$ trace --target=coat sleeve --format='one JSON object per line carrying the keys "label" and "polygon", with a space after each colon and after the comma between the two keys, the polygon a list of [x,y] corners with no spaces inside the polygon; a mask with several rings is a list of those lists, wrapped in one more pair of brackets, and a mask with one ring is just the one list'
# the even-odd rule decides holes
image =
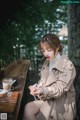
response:
{"label": "coat sleeve", "polygon": [[66,65],[65,66],[64,71],[59,73],[59,75],[58,79],[54,82],[53,83],[52,85],[48,86],[43,88],[44,92],[40,97],[43,99],[46,98],[46,99],[53,98],[57,98],[61,96],[63,94],[68,91],[73,83],[74,79],[76,75],[75,67],[74,66],[71,61],[68,61]]}

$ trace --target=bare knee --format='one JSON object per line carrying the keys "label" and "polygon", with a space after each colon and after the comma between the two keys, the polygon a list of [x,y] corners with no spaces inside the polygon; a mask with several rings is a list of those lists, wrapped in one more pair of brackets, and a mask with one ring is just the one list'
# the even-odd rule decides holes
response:
{"label": "bare knee", "polygon": [[24,109],[24,118],[28,119],[33,116],[34,116],[39,112],[39,108],[32,102],[28,103],[27,103]]}
{"label": "bare knee", "polygon": [[24,112],[24,118],[26,118],[30,113],[30,109],[32,108],[29,107],[29,103],[25,105]]}

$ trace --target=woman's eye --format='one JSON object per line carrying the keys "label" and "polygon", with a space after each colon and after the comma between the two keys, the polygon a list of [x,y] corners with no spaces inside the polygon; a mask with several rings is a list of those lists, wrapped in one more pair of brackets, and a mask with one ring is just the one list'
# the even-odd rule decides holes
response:
{"label": "woman's eye", "polygon": [[42,53],[46,52],[45,51],[49,52],[53,49],[48,49],[46,50],[41,50]]}
{"label": "woman's eye", "polygon": [[48,51],[51,51],[51,49],[48,49]]}

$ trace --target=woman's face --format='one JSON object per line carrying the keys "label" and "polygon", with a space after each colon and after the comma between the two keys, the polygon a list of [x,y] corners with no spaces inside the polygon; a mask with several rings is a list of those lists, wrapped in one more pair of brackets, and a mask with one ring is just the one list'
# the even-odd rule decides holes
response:
{"label": "woman's face", "polygon": [[58,53],[58,49],[56,49],[55,53],[54,50],[45,42],[43,43],[41,43],[41,51],[44,56],[45,57],[49,60],[51,60],[55,58]]}

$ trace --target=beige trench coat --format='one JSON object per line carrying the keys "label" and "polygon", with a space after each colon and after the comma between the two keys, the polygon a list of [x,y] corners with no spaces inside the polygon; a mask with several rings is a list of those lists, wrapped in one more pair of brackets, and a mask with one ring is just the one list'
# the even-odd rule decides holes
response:
{"label": "beige trench coat", "polygon": [[37,120],[73,120],[76,114],[75,97],[75,92],[73,84],[74,79],[76,75],[75,67],[74,67],[73,63],[69,60],[67,56],[63,55],[62,55],[60,59],[55,65],[52,70],[50,74],[49,75],[48,69],[48,65],[49,61],[47,60],[45,61],[41,70],[41,78],[38,85],[43,86],[44,90],[44,94],[43,94],[40,96],[41,100],[38,100],[34,102],[35,104],[39,105],[40,109],[41,112],[39,114]]}

